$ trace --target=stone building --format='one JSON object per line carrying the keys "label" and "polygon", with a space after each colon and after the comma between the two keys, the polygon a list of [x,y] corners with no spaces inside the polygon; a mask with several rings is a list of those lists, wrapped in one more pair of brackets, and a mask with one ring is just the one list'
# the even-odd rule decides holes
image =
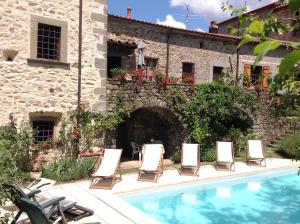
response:
{"label": "stone building", "polygon": [[[0,97],[0,125],[7,124],[9,115],[15,117],[19,125],[21,121],[30,121],[34,128],[44,130],[39,138],[43,141],[51,135],[57,135],[56,126],[60,118],[65,112],[75,110],[77,103],[78,44],[79,1],[53,0],[49,1],[37,0],[3,0],[0,5]],[[88,105],[91,110],[100,111],[106,111],[106,62],[107,0],[85,0],[83,7],[83,46],[82,59],[82,100]]]}
{"label": "stone building", "polygon": [[[138,55],[138,45],[141,40],[145,45],[144,53],[145,59],[145,71],[150,75],[158,71],[172,79],[178,79],[177,83],[170,85],[167,89],[177,89],[185,92],[191,99],[193,95],[193,89],[185,76],[193,76],[193,84],[206,83],[219,79],[223,69],[228,68],[234,79],[237,73],[240,78],[248,77],[250,86],[258,85],[264,89],[263,99],[258,98],[259,103],[265,107],[268,103],[268,94],[266,90],[268,86],[267,78],[277,73],[277,67],[287,51],[284,47],[268,54],[255,69],[253,65],[256,58],[252,55],[253,45],[241,47],[238,57],[236,47],[240,39],[226,34],[207,33],[175,28],[138,20],[132,18],[129,12],[127,18],[115,15],[108,15],[108,54],[107,106],[107,110],[111,111],[115,108],[117,96],[121,93],[125,102],[135,105],[130,118],[118,128],[116,139],[117,146],[126,149],[130,149],[130,142],[133,141],[141,144],[149,142],[151,138],[158,139],[164,143],[167,155],[171,155],[184,140],[185,134],[181,123],[168,108],[164,99],[164,92],[160,91],[158,86],[150,83],[142,86],[131,81],[117,81],[112,78],[111,69],[120,67],[129,70],[133,70],[137,67]],[[275,130],[267,116],[267,110],[262,110],[257,120],[254,121],[253,130],[268,142],[274,135],[269,130]],[[124,150],[124,155],[130,151]]]}
{"label": "stone building", "polygon": [[[268,54],[254,70],[253,64],[256,58],[252,55],[253,46],[249,45],[242,48],[239,54],[239,60],[237,60],[237,53],[236,46],[240,39],[226,34],[207,33],[175,28],[115,15],[108,15],[108,72],[109,78],[111,69],[117,67],[122,67],[132,70],[136,67],[138,54],[137,44],[141,39],[145,44],[145,48],[144,52],[146,68],[151,74],[154,70],[158,70],[172,79],[172,77],[177,78],[179,83],[185,83],[187,77],[192,76],[195,83],[205,83],[210,82],[219,78],[223,68],[229,69],[234,75],[237,74],[241,77],[245,74],[249,76],[252,84],[259,82],[266,88],[268,86],[267,79],[270,75],[275,75],[279,64],[282,58],[286,53],[286,49],[282,48]],[[261,76],[264,76],[264,80],[260,82]]]}
{"label": "stone building", "polygon": [[[124,148],[124,155],[130,153],[130,141],[135,141],[139,143],[147,143],[152,138],[163,141],[166,147],[167,156],[171,154],[169,150],[175,150],[185,138],[181,121],[168,109],[162,93],[159,87],[152,83],[143,87],[134,82],[122,82],[111,79],[112,75],[111,69],[120,67],[132,70],[136,69],[138,54],[137,44],[142,40],[145,45],[145,57],[146,73],[152,74],[160,72],[169,78],[176,80],[177,84],[173,85],[172,89],[182,89],[192,98],[193,86],[188,84],[206,83],[219,79],[224,68],[241,77],[247,75],[252,85],[258,84],[265,89],[268,85],[266,81],[268,76],[276,74],[278,64],[286,51],[284,47],[270,53],[254,70],[253,64],[255,59],[252,55],[252,45],[243,47],[238,56],[235,48],[240,38],[222,34],[214,34],[174,28],[132,19],[129,12],[128,18],[112,15],[107,15],[107,0],[85,0],[83,9],[82,101],[88,106],[88,110],[99,111],[112,111],[116,105],[117,95],[121,92],[124,100],[135,104],[130,119],[119,126],[117,136],[117,146]],[[44,1],[40,0],[3,0],[0,6],[0,24],[2,28],[0,35],[0,125],[8,124],[8,116],[16,118],[19,125],[23,121],[29,121],[34,128],[39,130],[38,141],[46,141],[50,136],[57,137],[60,118],[67,112],[75,110],[77,105],[78,41],[78,3],[61,0]],[[264,129],[264,123],[260,122],[260,129]]]}
{"label": "stone building", "polygon": [[[300,23],[300,8],[299,11],[294,15],[293,15],[287,3],[282,4],[278,1],[273,3],[246,13],[246,17],[248,15],[256,15],[263,19],[267,16],[270,11],[271,11],[275,14],[277,14],[284,24],[291,26],[293,26]],[[220,22],[221,23],[212,22],[211,27],[210,27],[212,32],[222,34],[229,34],[231,29],[231,28],[236,27],[234,28],[238,27],[239,21],[238,17],[233,17],[233,18]],[[271,37],[287,41],[300,41],[300,32],[299,28],[291,32],[284,34],[285,35],[272,34]]]}

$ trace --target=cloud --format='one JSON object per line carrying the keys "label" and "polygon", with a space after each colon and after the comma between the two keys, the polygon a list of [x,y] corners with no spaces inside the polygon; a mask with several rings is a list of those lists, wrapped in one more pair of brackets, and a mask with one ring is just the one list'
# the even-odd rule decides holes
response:
{"label": "cloud", "polygon": [[161,25],[163,25],[179,28],[186,29],[186,25],[184,23],[176,21],[173,16],[169,14],[170,15],[167,15],[164,21],[160,21],[158,18],[156,22]]}
{"label": "cloud", "polygon": [[[188,5],[192,13],[201,15],[202,16],[208,21],[216,20],[217,21],[222,21],[227,19],[230,18],[230,12],[223,12],[221,8],[223,2],[226,2],[226,0],[170,0],[170,6],[173,7],[185,7]],[[236,8],[241,8],[245,6],[246,3],[248,10],[249,11],[258,8],[271,3],[275,2],[277,0],[261,0],[263,1],[255,0],[249,0],[246,2],[246,0],[231,0],[230,3]]]}
{"label": "cloud", "polygon": [[195,30],[199,32],[207,32],[201,28],[196,28]]}

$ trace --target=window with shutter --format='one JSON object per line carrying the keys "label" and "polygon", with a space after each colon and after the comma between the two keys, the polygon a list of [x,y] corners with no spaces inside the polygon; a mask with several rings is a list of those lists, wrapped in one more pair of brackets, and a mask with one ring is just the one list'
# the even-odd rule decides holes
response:
{"label": "window with shutter", "polygon": [[263,81],[262,85],[263,83],[263,88],[268,88],[269,84],[268,85],[268,80],[270,76],[270,67],[268,66],[264,66],[263,69]]}

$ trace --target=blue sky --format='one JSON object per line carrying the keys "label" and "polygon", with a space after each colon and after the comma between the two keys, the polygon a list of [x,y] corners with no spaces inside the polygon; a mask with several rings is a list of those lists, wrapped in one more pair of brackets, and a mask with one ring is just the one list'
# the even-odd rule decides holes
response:
{"label": "blue sky", "polygon": [[[222,3],[226,0],[109,0],[109,13],[126,16],[127,12],[127,7],[131,7],[133,11],[133,18],[161,24],[184,28],[207,31],[211,20],[222,21],[230,17],[229,12],[222,12],[221,7]],[[246,4],[250,10],[269,4],[276,0],[248,0]],[[245,0],[231,0],[232,4],[237,7],[241,7],[245,5]],[[189,20],[188,24],[186,23],[187,5],[189,8]]]}

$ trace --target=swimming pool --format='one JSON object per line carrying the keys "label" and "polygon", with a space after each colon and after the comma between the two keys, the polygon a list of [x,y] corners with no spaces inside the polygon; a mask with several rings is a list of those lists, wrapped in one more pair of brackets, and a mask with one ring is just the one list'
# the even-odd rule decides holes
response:
{"label": "swimming pool", "polygon": [[164,224],[237,224],[258,224],[262,223],[267,224],[293,224],[300,223],[300,176],[298,176],[296,170],[288,170],[257,175],[206,184],[198,184],[184,187],[180,187],[164,190],[158,190],[150,192],[136,194],[123,197],[129,203]]}

